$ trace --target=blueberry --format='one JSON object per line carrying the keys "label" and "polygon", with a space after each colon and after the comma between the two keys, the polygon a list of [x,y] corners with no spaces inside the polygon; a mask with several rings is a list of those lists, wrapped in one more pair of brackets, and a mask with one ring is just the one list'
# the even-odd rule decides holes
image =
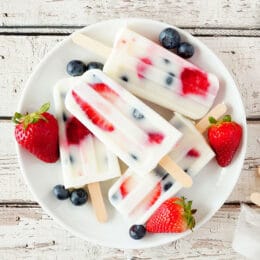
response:
{"label": "blueberry", "polygon": [[82,61],[78,60],[74,60],[70,61],[67,65],[67,73],[72,76],[79,76],[83,74],[87,69],[85,64]]}
{"label": "blueberry", "polygon": [[164,186],[163,188],[165,192],[166,191],[172,187],[173,183],[171,182],[167,182]]}
{"label": "blueberry", "polygon": [[166,58],[163,58],[164,63],[166,64],[170,64],[170,60]]}
{"label": "blueberry", "polygon": [[171,28],[166,28],[161,32],[159,36],[159,40],[163,47],[167,48],[168,49],[172,49],[176,48],[179,44],[181,39],[179,34],[175,29]]}
{"label": "blueberry", "polygon": [[127,76],[126,75],[122,75],[124,76],[121,76],[121,79],[126,82],[130,81],[129,80]]}
{"label": "blueberry", "polygon": [[89,62],[86,67],[87,70],[94,69],[98,69],[103,70],[103,66],[104,66],[102,63],[93,61],[91,62]]}
{"label": "blueberry", "polygon": [[88,198],[88,196],[85,190],[81,188],[79,189],[77,189],[72,192],[70,198],[71,201],[74,205],[79,206],[85,203],[86,203],[86,202]]}
{"label": "blueberry", "polygon": [[65,189],[65,187],[64,186],[59,184],[60,185],[56,185],[53,189],[53,192],[57,199],[61,200],[65,200],[65,199],[69,198],[69,190]]}
{"label": "blueberry", "polygon": [[174,79],[173,79],[175,76],[175,74],[171,72],[169,72],[167,77],[166,78],[165,82],[167,86],[168,84],[168,86],[171,85]]}
{"label": "blueberry", "polygon": [[177,54],[182,57],[185,58],[189,58],[193,56],[194,52],[194,48],[191,44],[186,42],[182,42],[182,44],[181,42],[177,49]]}
{"label": "blueberry", "polygon": [[134,225],[130,227],[129,232],[130,237],[136,240],[140,239],[144,237],[146,233],[146,230],[144,226],[142,225]]}
{"label": "blueberry", "polygon": [[66,122],[67,121],[67,117],[65,113],[63,111],[62,115],[63,121]]}
{"label": "blueberry", "polygon": [[134,160],[138,160],[138,158],[135,154],[131,153],[130,155]]}
{"label": "blueberry", "polygon": [[138,120],[144,119],[144,115],[137,109],[135,107],[132,112],[133,117]]}
{"label": "blueberry", "polygon": [[74,163],[74,159],[72,155],[69,155],[69,159],[72,165]]}

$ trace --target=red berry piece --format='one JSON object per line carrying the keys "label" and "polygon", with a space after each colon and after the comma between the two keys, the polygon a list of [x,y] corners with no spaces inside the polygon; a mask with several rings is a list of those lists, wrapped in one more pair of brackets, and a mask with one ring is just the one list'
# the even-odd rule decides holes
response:
{"label": "red berry piece", "polygon": [[198,70],[191,68],[186,68],[182,71],[181,75],[182,87],[182,92],[184,95],[191,94],[203,96],[206,96],[208,91],[209,85],[208,79],[206,74]]}
{"label": "red berry piece", "polygon": [[137,72],[138,78],[142,79],[143,77],[144,79],[144,75],[149,66],[153,65],[152,64],[152,62],[149,58],[145,57],[144,58],[140,58],[140,59],[137,65]]}
{"label": "red berry piece", "polygon": [[162,133],[154,132],[150,132],[152,133],[148,133],[148,139],[150,143],[155,144],[160,144],[163,140],[164,139],[164,135]]}
{"label": "red berry piece", "polygon": [[75,91],[72,91],[72,94],[75,100],[84,112],[88,118],[92,121],[92,123],[96,125],[103,130],[109,132],[114,131],[114,126],[103,117],[93,108],[79,96],[77,94]]}
{"label": "red berry piece", "polygon": [[83,138],[91,133],[81,122],[74,117],[72,117],[68,119],[66,125],[66,136],[69,144],[79,144],[80,142]]}
{"label": "red berry piece", "polygon": [[194,148],[193,148],[187,152],[187,156],[194,157],[196,158],[200,156],[200,155],[199,151]]}

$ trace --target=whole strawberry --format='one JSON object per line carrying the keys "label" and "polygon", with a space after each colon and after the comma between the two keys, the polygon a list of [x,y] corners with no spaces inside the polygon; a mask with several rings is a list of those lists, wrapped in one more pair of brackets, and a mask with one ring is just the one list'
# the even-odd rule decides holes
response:
{"label": "whole strawberry", "polygon": [[235,122],[231,121],[231,116],[226,114],[221,121],[217,121],[212,117],[209,118],[211,125],[208,131],[208,137],[209,143],[216,154],[216,159],[219,165],[222,167],[228,166],[231,162],[234,156],[234,155],[238,148],[241,140],[242,134],[242,127]]}
{"label": "whole strawberry", "polygon": [[33,113],[23,115],[17,112],[15,113],[13,118],[13,122],[16,123],[15,130],[15,136],[16,140],[19,144],[37,157],[43,161],[48,162],[53,162],[57,161],[59,157],[58,136],[58,125],[57,121],[54,116],[47,112],[51,104],[46,103],[37,111]]}
{"label": "whole strawberry", "polygon": [[195,220],[193,214],[197,211],[194,209],[192,209],[192,201],[188,201],[183,197],[179,198],[175,197],[167,200],[159,207],[146,223],[146,231],[153,233],[171,233],[169,232],[180,233],[185,231],[188,229],[193,229],[195,225]]}

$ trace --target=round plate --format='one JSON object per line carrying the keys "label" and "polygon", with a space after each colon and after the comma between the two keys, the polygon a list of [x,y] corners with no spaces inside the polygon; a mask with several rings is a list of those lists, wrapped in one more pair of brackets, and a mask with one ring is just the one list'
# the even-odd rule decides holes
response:
{"label": "round plate", "polygon": [[[190,230],[180,234],[147,234],[143,239],[135,241],[129,237],[127,223],[107,201],[107,191],[112,181],[102,183],[109,215],[108,223],[101,224],[96,220],[91,203],[78,207],[73,206],[69,200],[63,201],[57,200],[52,193],[53,186],[62,182],[61,163],[49,164],[42,162],[17,145],[19,161],[25,179],[36,199],[45,211],[67,229],[79,237],[100,245],[118,248],[144,248],[161,245],[175,240],[190,234]],[[180,33],[182,40],[192,43],[195,48],[195,55],[189,60],[205,70],[216,74],[220,81],[220,89],[215,103],[224,102],[229,106],[233,119],[242,125],[244,131],[242,143],[231,165],[225,168],[220,168],[213,159],[195,179],[193,187],[187,190],[182,189],[179,195],[183,195],[194,202],[194,207],[198,209],[196,215],[197,229],[212,217],[228,197],[237,182],[243,163],[245,155],[247,134],[245,113],[239,92],[231,76],[221,61],[201,42],[183,30],[177,29]],[[54,107],[52,93],[55,82],[64,77],[69,77],[66,73],[66,64],[73,59],[79,59],[87,63],[94,60],[104,62],[101,58],[75,45],[68,36],[64,41],[58,44],[40,63],[30,78],[24,90],[18,110],[22,112],[33,111],[49,100],[52,103],[50,112],[54,113]],[[171,25],[155,21],[143,19],[118,19],[97,23],[81,30],[86,34],[111,46],[115,35],[119,28],[126,25],[131,29],[157,42],[159,33],[166,27]]]}

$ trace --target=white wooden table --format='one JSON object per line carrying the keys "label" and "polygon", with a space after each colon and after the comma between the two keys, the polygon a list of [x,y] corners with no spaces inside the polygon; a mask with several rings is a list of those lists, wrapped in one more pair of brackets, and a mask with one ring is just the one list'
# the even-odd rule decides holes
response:
{"label": "white wooden table", "polygon": [[[244,259],[233,251],[231,246],[233,233],[240,210],[240,203],[244,202],[254,207],[249,201],[249,197],[252,191],[260,190],[260,177],[257,177],[256,168],[260,163],[260,37],[260,2],[256,0],[205,0],[197,1],[193,0],[181,1],[155,0],[151,1],[139,0],[29,0],[0,0],[0,144],[0,259],[127,259],[172,259],[195,258],[199,257],[203,259]],[[208,223],[188,237],[164,246],[147,250],[120,250],[107,248],[92,244],[75,237],[61,227],[44,212],[33,198],[22,178],[14,148],[13,127],[10,119],[16,108],[25,83],[32,71],[47,52],[74,30],[105,19],[117,18],[119,17],[145,17],[167,22],[185,29],[197,37],[212,49],[223,61],[237,82],[246,110],[249,134],[246,158],[240,178],[234,190],[223,206]]]}

